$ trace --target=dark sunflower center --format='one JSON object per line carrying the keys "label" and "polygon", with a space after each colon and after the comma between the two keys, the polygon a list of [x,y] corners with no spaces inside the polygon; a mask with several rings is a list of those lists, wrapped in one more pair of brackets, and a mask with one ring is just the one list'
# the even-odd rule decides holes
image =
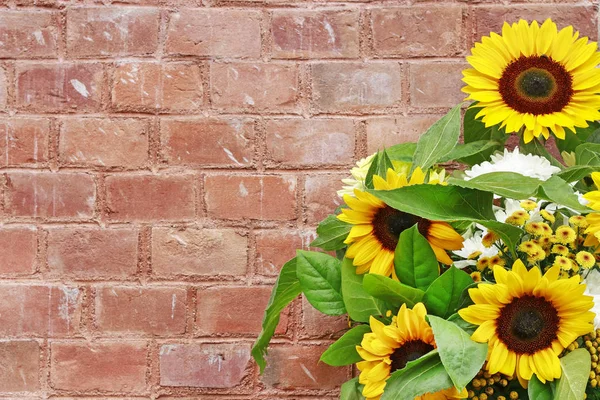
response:
{"label": "dark sunflower center", "polygon": [[538,115],[561,111],[570,101],[573,94],[572,77],[562,64],[546,56],[522,56],[506,66],[499,81],[499,91],[504,102],[513,109],[522,113],[529,113]]}
{"label": "dark sunflower center", "polygon": [[420,340],[414,340],[412,341],[406,342],[400,347],[395,350],[390,357],[392,362],[391,367],[391,372],[404,368],[408,362],[413,361],[432,351],[435,348],[431,345]]}
{"label": "dark sunflower center", "polygon": [[383,247],[391,251],[395,251],[400,235],[403,231],[417,224],[419,231],[423,236],[427,235],[430,223],[428,220],[400,211],[388,206],[386,206],[377,211],[373,219],[374,234]]}
{"label": "dark sunflower center", "polygon": [[560,322],[557,311],[553,305],[543,297],[537,297],[532,295],[529,295],[518,298],[514,298],[511,303],[503,307],[497,320],[497,326],[496,331],[499,338],[507,347],[510,351],[514,351],[518,354],[533,354],[540,350],[551,347],[553,341],[557,339],[557,334]]}

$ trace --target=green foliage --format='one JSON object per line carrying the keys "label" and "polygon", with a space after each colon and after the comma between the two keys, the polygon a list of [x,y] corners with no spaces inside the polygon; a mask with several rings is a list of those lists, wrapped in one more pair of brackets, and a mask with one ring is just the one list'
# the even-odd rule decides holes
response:
{"label": "green foliage", "polygon": [[540,380],[534,374],[529,382],[528,391],[528,396],[530,400],[553,400],[553,394],[555,386],[554,382],[547,382],[546,384],[542,384]]}
{"label": "green foliage", "polygon": [[332,256],[322,253],[308,251],[298,250],[296,259],[297,269],[297,276],[305,296],[311,305],[321,312],[328,315],[343,315],[346,311],[341,291],[341,280],[340,261]]}
{"label": "green foliage", "polygon": [[582,213],[586,213],[590,211],[587,207],[580,205],[577,195],[575,195],[571,186],[558,176],[553,176],[543,183],[537,193],[537,197],[541,199],[545,199],[565,206]]}
{"label": "green foliage", "polygon": [[342,263],[341,269],[343,301],[348,314],[352,320],[362,322],[368,322],[371,315],[384,315],[390,308],[386,303],[381,300],[374,297],[367,293],[363,287],[363,281],[364,275],[357,275],[355,266],[352,264],[352,260],[345,258]]}
{"label": "green foliage", "polygon": [[481,162],[478,155],[490,153],[503,149],[503,143],[495,140],[478,140],[473,142],[462,144],[457,144],[453,150],[445,156],[440,159],[439,162],[455,161],[464,163],[469,165],[473,165]]}
{"label": "green foliage", "polygon": [[562,169],[564,169],[563,165],[551,155],[541,142],[535,137],[530,143],[524,143],[523,138],[521,136],[519,145],[521,154],[531,154],[540,156],[547,159],[552,165]]}
{"label": "green foliage", "polygon": [[341,389],[340,396],[340,400],[363,400],[365,399],[362,393],[362,386],[358,382],[358,378],[354,378],[342,384]]}
{"label": "green foliage", "polygon": [[600,165],[594,166],[585,166],[575,165],[577,166],[570,167],[564,170],[556,175],[568,183],[576,182],[580,180],[594,172],[600,171]]}
{"label": "green foliage", "polygon": [[380,299],[395,307],[399,308],[402,304],[406,304],[408,308],[413,306],[422,300],[424,293],[423,291],[401,283],[390,278],[374,274],[368,274],[364,276],[363,282],[363,286],[366,292],[378,299]]}
{"label": "green foliage", "polygon": [[334,215],[329,215],[319,224],[316,231],[317,233],[317,238],[311,243],[310,247],[317,247],[327,251],[333,251],[341,249],[345,247],[344,241],[348,235],[352,227],[353,226],[340,220]]}
{"label": "green foliage", "polygon": [[593,166],[600,166],[600,144],[592,143],[586,143],[577,147],[575,151],[576,155],[577,165]]}
{"label": "green foliage", "polygon": [[462,293],[474,282],[469,275],[453,266],[452,266],[434,281],[429,287],[424,294],[423,301],[429,313],[435,315],[446,318],[456,312],[462,300]]}
{"label": "green foliage", "polygon": [[562,371],[562,376],[558,381],[554,395],[554,400],[580,400],[584,398],[585,389],[589,378],[591,363],[591,358],[589,352],[585,349],[576,349],[560,359]]}
{"label": "green foliage", "polygon": [[419,233],[417,225],[405,230],[401,233],[394,257],[395,271],[400,281],[407,285],[417,289],[426,290],[429,286],[439,275],[439,265],[435,255],[428,241]]}
{"label": "green foliage", "polygon": [[492,172],[478,176],[467,181],[462,179],[450,178],[449,183],[453,185],[468,188],[489,192],[508,198],[521,200],[529,198],[535,194],[539,186],[543,183],[541,180],[525,176],[518,173],[510,172]]}
{"label": "green foliage", "polygon": [[373,159],[370,166],[365,179],[365,187],[372,189],[373,187],[373,176],[377,175],[383,178],[387,177],[387,169],[392,168],[393,170],[393,165],[385,149],[378,152]]}
{"label": "green foliage", "polygon": [[489,160],[490,155],[495,152],[503,149],[504,144],[510,135],[507,134],[496,125],[486,128],[484,123],[479,119],[474,118],[481,109],[475,108],[473,103],[466,111],[463,121],[463,134],[465,144],[476,143],[474,142],[498,143],[498,145],[483,148],[480,152],[467,157],[463,157],[460,161],[469,165],[474,165]]}
{"label": "green foliage", "polygon": [[350,365],[362,361],[362,359],[356,350],[356,346],[361,344],[364,334],[371,332],[370,325],[358,325],[348,331],[339,339],[330,346],[321,356],[320,360],[331,366],[341,366]]}
{"label": "green foliage", "polygon": [[402,143],[389,147],[386,151],[390,159],[394,161],[412,162],[413,158],[416,148],[417,144],[409,142],[410,143]]}
{"label": "green foliage", "polygon": [[565,139],[562,140],[558,139],[555,141],[557,146],[560,151],[574,152],[577,147],[582,144],[587,142],[592,143],[598,143],[598,135],[600,132],[600,123],[596,122],[589,122],[589,126],[586,128],[577,128],[575,134],[568,129],[566,129]]}

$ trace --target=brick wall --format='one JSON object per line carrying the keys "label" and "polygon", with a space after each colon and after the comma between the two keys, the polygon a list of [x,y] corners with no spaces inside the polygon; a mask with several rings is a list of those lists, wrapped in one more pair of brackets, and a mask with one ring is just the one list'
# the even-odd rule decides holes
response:
{"label": "brick wall", "polygon": [[335,369],[316,363],[325,345],[346,325],[343,319],[322,317],[300,298],[287,310],[278,329],[265,374],[260,377],[249,352],[278,269],[299,248],[309,246],[316,223],[340,203],[334,193],[352,162],[383,146],[413,139],[460,98],[460,74],[467,51],[478,36],[499,28],[503,19],[554,17],[560,25],[571,24],[597,40],[597,5],[591,2],[350,0],[343,2],[320,0],[124,0],[118,1],[0,0],[0,321],[0,398],[217,399],[334,399],[338,385],[351,375],[350,369]]}

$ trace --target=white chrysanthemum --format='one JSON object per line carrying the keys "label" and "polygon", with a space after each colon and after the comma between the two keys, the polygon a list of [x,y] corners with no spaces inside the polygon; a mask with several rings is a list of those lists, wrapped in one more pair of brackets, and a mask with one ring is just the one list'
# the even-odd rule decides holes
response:
{"label": "white chrysanthemum", "polygon": [[600,328],[600,272],[594,269],[589,272],[583,282],[586,284],[586,289],[585,294],[593,296],[594,300],[594,306],[592,310],[596,315],[594,321],[595,330],[596,329]]}
{"label": "white chrysanthemum", "polygon": [[[463,248],[457,251],[453,251],[454,254],[464,259],[460,261],[455,261],[454,264],[457,268],[464,268],[468,266],[476,265],[477,261],[480,257],[492,257],[498,254],[498,249],[493,246],[489,248],[484,246],[482,242],[482,238],[487,232],[478,230],[471,235],[467,233],[464,235]],[[479,256],[469,259],[474,254],[479,254]]]}
{"label": "white chrysanthemum", "polygon": [[517,146],[512,153],[505,149],[503,154],[496,154],[491,156],[491,162],[487,161],[474,166],[465,172],[466,176],[465,181],[487,173],[496,172],[513,172],[526,176],[539,179],[544,181],[549,179],[552,175],[560,171],[560,168],[551,165],[547,159],[539,156],[528,154],[521,154]]}
{"label": "white chrysanthemum", "polygon": [[342,189],[337,191],[338,196],[342,198],[346,194],[354,197],[354,189],[358,189],[362,191],[366,190],[365,184],[365,180],[373,159],[377,153],[371,155],[356,162],[356,167],[353,167],[350,172],[352,176],[350,178],[342,179],[342,181],[345,185]]}

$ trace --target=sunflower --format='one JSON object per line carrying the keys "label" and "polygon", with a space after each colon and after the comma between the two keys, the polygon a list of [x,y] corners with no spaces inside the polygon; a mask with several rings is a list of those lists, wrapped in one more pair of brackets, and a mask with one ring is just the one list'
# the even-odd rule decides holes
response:
{"label": "sunflower", "polygon": [[[440,262],[450,265],[452,261],[445,250],[458,250],[462,248],[463,238],[448,224],[444,222],[432,221],[394,209],[371,194],[355,189],[355,196],[344,195],[344,201],[350,208],[344,208],[338,218],[343,221],[354,225],[344,243],[349,244],[346,256],[352,258],[358,274],[363,274],[367,272],[388,276],[392,274],[393,268],[394,254],[401,232],[417,224],[419,232],[426,237]],[[408,181],[406,173],[398,173],[391,169],[388,170],[385,180],[378,176],[374,176],[373,181],[376,190],[390,190],[406,186],[425,183],[425,175],[420,168],[416,168]],[[432,184],[439,182],[438,176],[436,177]]]}
{"label": "sunflower", "polygon": [[[600,210],[600,190],[595,190],[587,193],[583,195],[584,199],[588,201],[587,206],[592,209],[597,211]],[[593,181],[597,189],[600,189],[600,172],[593,172],[591,175]]]}
{"label": "sunflower", "polygon": [[592,297],[583,295],[587,285],[581,284],[579,275],[566,279],[559,279],[560,268],[556,266],[552,267],[542,276],[539,268],[535,267],[528,271],[521,261],[517,260],[513,265],[512,271],[506,271],[503,267],[495,266],[493,270],[496,284],[480,284],[477,289],[469,289],[469,295],[475,304],[459,311],[459,315],[466,321],[479,326],[472,336],[473,341],[489,344],[487,370],[492,374],[499,372],[506,375],[516,375],[524,388],[534,373],[544,383],[558,378],[562,375],[558,355],[577,338],[593,329],[594,312],[588,311],[594,306]]}
{"label": "sunflower", "polygon": [[[357,363],[357,367],[361,372],[359,376],[359,383],[364,384],[363,393],[367,400],[378,400],[382,394],[387,380],[394,371],[404,368],[408,362],[415,360],[436,348],[433,331],[425,319],[427,313],[425,306],[421,303],[417,303],[412,309],[408,309],[404,303],[401,307],[397,316],[393,317],[390,325],[386,325],[371,316],[370,325],[372,332],[364,335],[360,346],[355,347],[363,360]],[[415,398],[415,400],[434,400],[459,399],[468,397],[466,389],[460,393],[453,387],[438,392],[424,394]]]}
{"label": "sunflower", "polygon": [[463,71],[465,86],[462,90],[470,95],[466,99],[478,101],[474,106],[482,108],[475,118],[483,117],[486,128],[501,123],[508,133],[517,132],[523,129],[525,144],[541,135],[548,139],[550,130],[560,139],[565,139],[565,127],[575,132],[575,127],[588,127],[587,121],[600,119],[600,95],[600,69],[595,69],[600,61],[600,53],[596,52],[597,42],[589,42],[587,37],[578,38],[579,34],[570,26],[558,31],[555,23],[548,19],[540,27],[535,20],[529,25],[524,19],[511,25],[505,23],[502,29],[502,35],[491,33],[476,44],[467,60],[473,68]]}

